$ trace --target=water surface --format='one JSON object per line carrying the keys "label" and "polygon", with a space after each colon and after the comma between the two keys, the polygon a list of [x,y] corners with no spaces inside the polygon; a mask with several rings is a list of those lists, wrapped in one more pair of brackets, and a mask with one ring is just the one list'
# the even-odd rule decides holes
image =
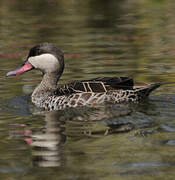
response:
{"label": "water surface", "polygon": [[35,108],[30,101],[30,95],[34,88],[41,81],[41,73],[37,71],[32,71],[17,77],[4,78],[6,73],[20,64],[26,57],[29,49],[34,45],[47,41],[58,45],[65,52],[65,70],[59,83],[63,84],[75,80],[79,80],[105,76],[121,76],[125,75],[133,77],[137,82],[158,82],[175,81],[175,23],[174,15],[175,7],[173,2],[169,0],[154,1],[138,0],[131,1],[125,0],[114,1],[96,0],[76,1],[50,0],[8,1],[2,0],[0,4],[1,8],[0,17],[0,58],[1,62],[0,79],[0,154],[0,179],[63,179],[107,179],[174,179],[175,153],[175,85],[163,86],[156,90],[149,99],[139,104],[130,104],[120,105],[109,103],[95,107],[72,108],[56,112],[45,113]]}

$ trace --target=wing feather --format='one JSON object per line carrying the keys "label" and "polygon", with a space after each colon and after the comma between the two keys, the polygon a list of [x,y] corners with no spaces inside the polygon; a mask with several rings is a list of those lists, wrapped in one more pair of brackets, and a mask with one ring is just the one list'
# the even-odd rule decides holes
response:
{"label": "wing feather", "polygon": [[128,90],[133,89],[134,83],[132,78],[128,77],[105,77],[101,78],[96,78],[88,80],[77,81],[64,85],[60,86],[56,91],[55,94],[58,95],[63,95],[75,93],[88,92],[106,92],[111,90],[122,89]]}

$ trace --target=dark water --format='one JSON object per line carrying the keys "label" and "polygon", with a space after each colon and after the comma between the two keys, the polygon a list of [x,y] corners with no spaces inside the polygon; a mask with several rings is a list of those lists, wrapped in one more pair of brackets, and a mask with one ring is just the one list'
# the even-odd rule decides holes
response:
{"label": "dark water", "polygon": [[175,171],[175,85],[163,86],[154,92],[149,100],[139,104],[121,105],[107,104],[91,108],[68,109],[63,111],[44,113],[34,107],[30,100],[30,94],[41,79],[40,71],[33,71],[17,77],[5,78],[5,74],[22,62],[28,52],[29,48],[38,43],[47,41],[58,45],[65,52],[65,71],[59,83],[66,83],[76,79],[87,79],[102,76],[117,76],[124,75],[131,76],[138,82],[175,81],[175,4],[169,0],[141,0],[117,0],[106,1],[102,0],[72,0],[68,1],[58,0],[30,0],[26,1],[14,0],[1,0],[0,5],[0,58],[1,62],[0,75],[0,160],[0,179],[72,179],[88,180],[93,179],[103,179],[107,180],[118,179],[174,179]]}

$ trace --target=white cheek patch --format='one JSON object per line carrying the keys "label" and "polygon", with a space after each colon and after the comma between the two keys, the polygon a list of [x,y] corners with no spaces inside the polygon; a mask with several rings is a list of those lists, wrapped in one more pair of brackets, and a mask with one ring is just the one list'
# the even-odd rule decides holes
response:
{"label": "white cheek patch", "polygon": [[39,55],[37,56],[31,57],[28,59],[29,63],[30,63],[36,68],[43,70],[47,72],[52,72],[58,69],[59,67],[59,63],[57,59],[54,55],[50,54],[41,54],[43,55]]}

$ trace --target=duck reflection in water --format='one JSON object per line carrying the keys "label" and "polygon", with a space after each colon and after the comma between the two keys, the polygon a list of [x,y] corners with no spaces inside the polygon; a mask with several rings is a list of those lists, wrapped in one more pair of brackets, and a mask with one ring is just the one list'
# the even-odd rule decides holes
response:
{"label": "duck reflection in water", "polygon": [[60,166],[63,164],[64,160],[64,144],[66,140],[66,137],[63,132],[64,132],[64,125],[63,121],[59,121],[58,119],[59,115],[59,111],[51,111],[53,112],[48,112],[45,116],[45,124],[41,131],[38,131],[32,134],[31,138],[32,154],[34,166],[35,165],[43,167],[51,167]]}
{"label": "duck reflection in water", "polygon": [[66,159],[64,149],[65,144],[67,137],[72,137],[75,141],[80,139],[83,137],[89,137],[105,135],[113,133],[127,132],[133,129],[133,124],[126,122],[116,122],[112,125],[105,124],[106,119],[125,116],[130,114],[132,110],[119,106],[110,106],[110,104],[106,110],[106,106],[96,107],[90,108],[84,107],[76,109],[77,108],[70,108],[69,111],[54,111],[44,112],[44,125],[38,129],[28,127],[30,126],[21,125],[22,131],[14,129],[10,131],[10,136],[15,137],[20,136],[24,138],[25,142],[32,147],[32,151],[31,149],[33,164],[34,166],[47,167],[58,167],[62,166],[66,163]]}

